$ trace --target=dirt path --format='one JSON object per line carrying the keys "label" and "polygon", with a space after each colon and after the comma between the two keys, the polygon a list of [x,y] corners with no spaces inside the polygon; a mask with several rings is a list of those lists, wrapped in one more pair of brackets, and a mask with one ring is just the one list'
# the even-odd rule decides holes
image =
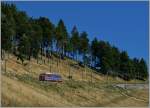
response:
{"label": "dirt path", "polygon": [[128,89],[148,89],[149,87],[149,85],[145,83],[138,83],[134,84],[136,83],[130,84],[126,84],[120,83],[122,84],[112,84],[115,86]]}

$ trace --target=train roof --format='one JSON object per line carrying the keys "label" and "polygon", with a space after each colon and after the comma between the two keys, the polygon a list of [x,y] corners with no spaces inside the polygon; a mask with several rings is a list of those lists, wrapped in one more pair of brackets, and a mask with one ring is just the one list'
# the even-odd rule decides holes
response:
{"label": "train roof", "polygon": [[53,72],[55,73],[44,72],[46,73],[42,73],[39,75],[58,75],[60,74]]}

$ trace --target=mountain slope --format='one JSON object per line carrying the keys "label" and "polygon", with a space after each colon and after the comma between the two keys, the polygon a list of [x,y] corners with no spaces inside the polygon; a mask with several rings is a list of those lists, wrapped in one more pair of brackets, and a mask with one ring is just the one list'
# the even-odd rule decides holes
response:
{"label": "mountain slope", "polygon": [[[107,77],[96,73],[92,70],[86,67],[86,73],[84,68],[77,66],[71,64],[76,64],[76,62],[72,60],[68,59],[59,61],[57,66],[57,58],[53,57],[53,59],[49,64],[47,59],[43,57],[46,61],[44,65],[43,63],[37,65],[37,61],[34,59],[31,60],[31,62],[25,61],[25,65],[23,65],[18,61],[17,61],[15,56],[11,55],[10,56],[6,63],[6,73],[5,70],[5,61],[2,61],[2,106],[148,106],[148,89],[136,90],[131,89],[129,90],[122,89],[118,87],[113,87],[110,83],[114,82],[119,83],[124,83],[124,81],[118,78]],[[48,72],[50,71],[60,73],[64,81],[62,83],[40,82],[38,79],[39,74],[44,72]],[[131,96],[131,93],[134,97],[138,97],[145,100],[144,101],[136,100],[130,97],[123,95],[122,92],[124,93],[128,92]],[[70,69],[73,79],[71,80],[68,79]],[[131,81],[127,83],[131,83],[135,81]]]}

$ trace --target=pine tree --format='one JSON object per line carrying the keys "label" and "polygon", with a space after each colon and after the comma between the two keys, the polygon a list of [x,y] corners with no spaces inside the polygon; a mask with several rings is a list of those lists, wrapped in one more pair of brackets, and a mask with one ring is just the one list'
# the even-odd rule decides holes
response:
{"label": "pine tree", "polygon": [[[48,60],[49,62],[50,52],[48,49],[51,49],[52,52],[52,47],[54,36],[54,26],[50,21],[48,18],[44,17],[40,17],[37,21],[38,25],[41,27],[42,33],[42,42],[40,46],[41,48],[41,60],[43,55],[46,57],[48,56]],[[45,59],[44,62],[45,64]]]}
{"label": "pine tree", "polygon": [[18,46],[18,55],[17,53],[18,59],[20,59],[22,61],[22,65],[24,60],[25,59],[30,59],[26,56],[28,56],[30,52],[30,48],[31,44],[30,46],[30,41],[28,37],[24,34],[23,35],[20,40],[20,42]]}
{"label": "pine tree", "polygon": [[79,39],[80,39],[79,48],[79,53],[83,55],[83,57],[88,53],[89,45],[89,40],[87,36],[88,36],[86,32],[82,32]]}
{"label": "pine tree", "polygon": [[120,73],[125,80],[128,80],[129,70],[129,65],[128,67],[129,63],[129,57],[126,51],[122,51],[124,52],[121,52],[120,57],[120,69],[121,73]]}
{"label": "pine tree", "polygon": [[142,58],[139,63],[139,73],[140,71],[139,75],[143,81],[144,78],[145,79],[149,78],[148,77],[148,71],[146,63],[144,59]]}
{"label": "pine tree", "polygon": [[8,53],[12,52],[13,44],[12,42],[16,33],[16,23],[14,18],[14,14],[15,14],[17,10],[15,5],[11,5],[3,3],[2,4],[2,15],[1,20],[2,26],[1,24],[2,28],[1,36],[2,34],[1,38],[1,42],[6,44],[2,44],[2,49],[5,49],[3,50],[10,52]]}
{"label": "pine tree", "polygon": [[[98,42],[97,38],[94,38],[91,44],[91,48],[90,48],[90,51],[92,55],[92,62],[94,62],[94,67],[96,66],[97,51],[98,51],[98,43],[100,43]],[[93,64],[93,63],[92,64]]]}
{"label": "pine tree", "polygon": [[67,29],[66,28],[64,24],[63,20],[60,20],[56,28],[55,33],[56,38],[57,42],[57,49],[59,49],[59,53],[62,55],[64,55],[65,47],[67,43],[68,37]]}
{"label": "pine tree", "polygon": [[30,19],[30,21],[32,28],[30,31],[31,31],[30,35],[31,43],[31,52],[33,57],[37,59],[37,63],[38,61],[38,55],[40,50],[40,46],[42,43],[42,29],[40,25],[38,24],[38,20],[36,19]]}
{"label": "pine tree", "polygon": [[78,43],[80,43],[79,34],[76,26],[74,26],[71,32],[72,35],[70,40],[73,46],[72,45],[73,49],[73,55],[74,57],[73,58],[75,59],[75,54],[76,56],[76,61],[78,61],[78,57],[79,47],[80,44]]}

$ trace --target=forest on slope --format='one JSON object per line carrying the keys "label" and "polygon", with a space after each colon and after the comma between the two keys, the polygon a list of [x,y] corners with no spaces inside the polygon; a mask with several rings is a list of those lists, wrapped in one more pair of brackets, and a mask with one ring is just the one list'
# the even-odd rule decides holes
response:
{"label": "forest on slope", "polygon": [[[135,58],[130,58],[126,51],[121,51],[115,46],[113,46],[108,42],[101,40],[96,39],[89,41],[87,32],[83,32],[79,33],[77,28],[78,27],[74,26],[71,32],[68,32],[64,23],[61,18],[56,26],[46,17],[32,18],[23,11],[19,11],[14,4],[8,4],[2,1],[1,8],[1,25],[2,29],[1,34],[1,41],[2,45],[1,56],[2,60],[5,59],[6,53],[10,53],[16,55],[17,59],[22,61],[22,65],[26,59],[29,61],[32,57],[36,59],[38,64],[39,59],[42,60],[44,56],[51,60],[51,56],[54,55],[58,58],[63,60],[65,56],[66,57],[78,61],[78,64],[84,67],[87,66],[100,73],[110,75],[117,75],[121,78],[125,80],[137,79],[144,80],[148,79],[148,71],[146,62],[142,57],[141,59]],[[120,74],[114,74],[118,72]]]}

